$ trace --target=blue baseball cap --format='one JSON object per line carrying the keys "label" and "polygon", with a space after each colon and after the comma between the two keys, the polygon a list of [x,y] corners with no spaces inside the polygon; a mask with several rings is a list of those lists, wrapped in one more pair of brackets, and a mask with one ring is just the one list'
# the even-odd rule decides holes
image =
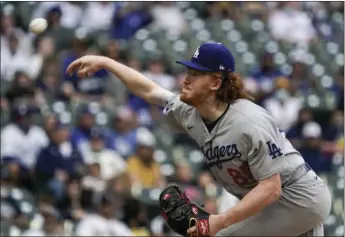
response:
{"label": "blue baseball cap", "polygon": [[233,56],[229,49],[223,44],[219,43],[204,43],[198,47],[196,51],[192,57],[190,61],[176,61],[176,63],[181,64],[187,67],[197,70],[207,72],[235,72],[235,61]]}
{"label": "blue baseball cap", "polygon": [[103,128],[102,130],[102,128],[98,126],[95,126],[91,128],[90,133],[90,137],[94,139],[104,139],[105,137],[105,132]]}

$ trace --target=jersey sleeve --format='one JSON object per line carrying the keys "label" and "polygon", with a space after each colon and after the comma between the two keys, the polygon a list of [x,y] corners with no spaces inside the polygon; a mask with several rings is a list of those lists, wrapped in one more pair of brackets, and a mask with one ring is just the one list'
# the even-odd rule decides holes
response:
{"label": "jersey sleeve", "polygon": [[247,155],[248,163],[251,172],[254,178],[259,181],[267,178],[271,176],[276,173],[280,172],[284,167],[285,157],[282,148],[282,141],[278,127],[271,123],[267,123],[260,126],[247,126],[247,132],[245,132],[243,137],[245,145],[247,148]]}
{"label": "jersey sleeve", "polygon": [[187,108],[188,106],[184,103],[180,101],[179,97],[180,96],[176,94],[169,100],[164,108],[163,112],[165,125],[171,130],[177,132],[181,132],[181,133],[185,132],[184,127],[183,129],[182,122],[183,118],[187,118]]}

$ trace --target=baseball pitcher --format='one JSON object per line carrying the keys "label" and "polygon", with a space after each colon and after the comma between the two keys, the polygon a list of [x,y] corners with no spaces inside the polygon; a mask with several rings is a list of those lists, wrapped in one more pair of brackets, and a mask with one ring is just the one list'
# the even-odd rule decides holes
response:
{"label": "baseball pitcher", "polygon": [[235,71],[235,61],[233,55],[222,43],[203,43],[189,61],[176,61],[186,67],[186,72],[181,93],[177,95],[162,88],[138,72],[109,58],[98,56],[85,56],[73,62],[67,69],[67,73],[77,72],[80,77],[85,77],[101,69],[105,69],[113,73],[136,95],[153,104],[165,106],[164,113],[168,126],[175,131],[186,133],[197,142],[213,175],[226,190],[240,199],[239,203],[225,212],[215,215],[211,215],[189,200],[178,186],[170,186],[162,192],[160,199],[162,214],[173,230],[182,235],[201,236],[323,236],[322,223],[330,213],[331,199],[327,186],[304,161],[300,154],[285,137],[266,110],[252,102],[252,98],[244,92],[242,79]]}

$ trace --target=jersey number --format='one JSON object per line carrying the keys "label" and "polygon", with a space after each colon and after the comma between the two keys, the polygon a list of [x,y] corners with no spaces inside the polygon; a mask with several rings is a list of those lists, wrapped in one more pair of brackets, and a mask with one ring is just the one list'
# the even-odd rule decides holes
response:
{"label": "jersey number", "polygon": [[228,168],[227,170],[229,174],[232,178],[235,183],[240,186],[243,186],[247,184],[248,183],[248,179],[246,178],[250,173],[249,166],[246,164],[242,164],[238,169]]}

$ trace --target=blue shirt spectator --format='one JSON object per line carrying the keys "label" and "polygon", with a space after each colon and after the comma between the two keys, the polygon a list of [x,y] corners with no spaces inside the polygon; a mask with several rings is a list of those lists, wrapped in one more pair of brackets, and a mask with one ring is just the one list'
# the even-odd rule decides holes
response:
{"label": "blue shirt spectator", "polygon": [[[74,74],[71,76],[64,74],[64,80],[69,82],[72,83],[76,91],[85,94],[90,95],[94,95],[99,96],[105,93],[105,81],[108,75],[107,71],[105,70],[100,70],[93,74],[91,77],[85,78],[82,80],[76,76],[78,75]],[[63,71],[65,71],[70,64],[79,57],[73,55],[69,55],[64,59],[63,64]]]}
{"label": "blue shirt spectator", "polygon": [[279,70],[275,67],[273,60],[273,54],[265,52],[264,52],[261,57],[261,65],[258,67],[253,69],[253,70],[251,74],[251,78],[256,82],[258,89],[256,97],[257,99],[257,103],[261,105],[264,101],[266,99],[274,92],[275,86],[275,80],[281,77],[285,77],[285,75]]}
{"label": "blue shirt spectator", "polygon": [[79,166],[84,163],[83,158],[80,153],[78,149],[69,142],[69,128],[58,121],[53,130],[52,128],[51,135],[51,139],[49,145],[41,150],[38,156],[37,161],[35,167],[36,172],[43,174],[50,178],[54,177],[56,170],[64,170],[69,177],[73,177],[77,176]]}
{"label": "blue shirt spectator", "polygon": [[286,136],[290,141],[295,148],[298,149],[300,146],[301,148],[301,141],[303,137],[302,135],[302,131],[303,127],[305,124],[306,123],[313,120],[313,115],[311,110],[307,108],[304,108],[299,111],[298,119],[296,123],[286,132]]}
{"label": "blue shirt spectator", "polygon": [[[112,38],[128,40],[135,34],[137,30],[144,27],[149,24],[154,20],[151,15],[147,9],[143,7],[138,9],[135,9],[129,12],[126,12],[126,4],[117,4],[114,18],[113,22],[114,22],[112,27],[110,31],[110,34]],[[130,4],[134,3],[127,3],[127,7]]]}
{"label": "blue shirt spectator", "polygon": [[299,148],[299,152],[300,152],[304,159],[311,167],[316,173],[320,173],[327,172],[331,171],[332,164],[331,160],[324,156],[321,149],[321,143],[322,131],[321,126],[317,123],[312,121],[305,123],[302,129],[302,136],[303,140],[302,142],[303,146]]}
{"label": "blue shirt spectator", "polygon": [[259,83],[261,87],[266,85],[263,84],[265,83],[272,83],[275,78],[279,77],[284,75],[281,71],[274,66],[273,58],[273,54],[266,52],[262,54],[261,59],[261,65],[253,70],[251,74],[252,77]]}
{"label": "blue shirt spectator", "polygon": [[105,70],[101,70],[96,72],[91,76],[80,80],[76,74],[70,75],[66,74],[65,72],[68,67],[73,61],[82,56],[86,53],[86,43],[83,39],[79,39],[75,38],[72,42],[72,51],[67,54],[63,60],[63,69],[64,81],[72,83],[76,91],[82,94],[94,96],[102,96],[105,92],[105,81],[108,76],[108,72]]}
{"label": "blue shirt spectator", "polygon": [[90,138],[90,133],[91,129],[95,124],[95,115],[92,111],[90,107],[87,105],[83,105],[80,109],[78,113],[78,122],[77,126],[72,129],[71,136],[71,140],[73,145],[77,147],[78,147],[84,142],[89,142]]}
{"label": "blue shirt spectator", "polygon": [[69,127],[57,121],[50,132],[50,141],[49,145],[41,150],[37,158],[37,161],[35,165],[35,171],[39,190],[41,191],[50,193],[58,200],[64,197],[65,191],[65,182],[74,177],[78,177],[84,164],[84,160],[81,154],[77,148],[70,143],[69,138],[70,134]]}
{"label": "blue shirt spectator", "polygon": [[126,158],[134,152],[136,146],[137,138],[135,124],[136,123],[135,119],[135,115],[131,109],[127,107],[120,107],[117,111],[116,115],[113,119],[113,128],[108,137],[106,141],[107,146],[117,151],[122,157]]}

